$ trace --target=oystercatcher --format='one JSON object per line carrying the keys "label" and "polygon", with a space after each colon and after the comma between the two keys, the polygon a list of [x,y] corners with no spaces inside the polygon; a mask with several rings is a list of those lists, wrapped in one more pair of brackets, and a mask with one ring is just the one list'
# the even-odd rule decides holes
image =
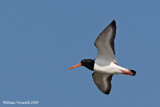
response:
{"label": "oystercatcher", "polygon": [[83,66],[91,70],[95,72],[92,74],[92,76],[96,85],[101,92],[105,94],[109,94],[111,90],[111,84],[112,76],[115,74],[123,74],[128,75],[135,76],[136,72],[133,70],[122,67],[118,65],[115,56],[114,41],[116,33],[116,23],[114,19],[99,35],[95,41],[94,44],[96,47],[98,51],[98,55],[97,55],[96,59],[92,60],[93,59],[83,59],[80,64],[78,64],[68,69],[71,69],[79,66]]}

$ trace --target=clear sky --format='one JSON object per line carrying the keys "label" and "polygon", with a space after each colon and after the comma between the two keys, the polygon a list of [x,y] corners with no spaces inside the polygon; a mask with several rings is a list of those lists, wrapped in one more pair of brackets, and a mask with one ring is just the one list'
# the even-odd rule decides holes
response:
{"label": "clear sky", "polygon": [[[160,71],[159,67],[160,53],[160,1],[158,0],[79,0],[4,0],[0,2],[0,107],[16,107],[19,105],[4,105],[1,101],[39,101],[39,105],[25,105],[28,107],[90,107],[160,107]],[[92,79],[92,71],[91,71],[83,67],[76,68],[68,71],[68,68],[78,63],[85,58],[90,58],[94,59],[97,55],[97,51],[94,46],[94,42],[98,35],[112,20],[116,20],[117,24],[117,33],[115,43],[116,57],[118,61],[118,64],[124,67],[136,70],[137,76],[115,75],[112,80],[112,89],[110,95],[104,95],[98,90]]]}

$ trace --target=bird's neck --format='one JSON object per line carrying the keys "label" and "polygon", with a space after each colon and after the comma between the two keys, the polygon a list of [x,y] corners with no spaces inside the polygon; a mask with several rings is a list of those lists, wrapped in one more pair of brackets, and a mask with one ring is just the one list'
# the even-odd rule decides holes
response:
{"label": "bird's neck", "polygon": [[86,69],[87,67],[88,69],[93,71],[94,70],[94,66],[95,60],[90,60],[90,62],[89,62],[85,65]]}

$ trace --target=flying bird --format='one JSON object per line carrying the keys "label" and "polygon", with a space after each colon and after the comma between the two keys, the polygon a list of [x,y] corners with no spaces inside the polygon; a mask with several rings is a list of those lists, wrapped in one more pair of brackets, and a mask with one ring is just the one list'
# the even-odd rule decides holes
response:
{"label": "flying bird", "polygon": [[101,92],[105,94],[109,94],[111,90],[111,81],[114,74],[123,74],[128,75],[135,76],[136,72],[136,71],[119,66],[115,57],[114,41],[116,34],[116,23],[114,19],[99,35],[95,41],[94,44],[96,46],[98,53],[98,54],[95,60],[89,59],[83,59],[80,64],[78,64],[68,69],[72,69],[79,66],[83,66],[89,69],[90,70],[94,71],[94,73],[92,75],[94,81],[97,87]]}

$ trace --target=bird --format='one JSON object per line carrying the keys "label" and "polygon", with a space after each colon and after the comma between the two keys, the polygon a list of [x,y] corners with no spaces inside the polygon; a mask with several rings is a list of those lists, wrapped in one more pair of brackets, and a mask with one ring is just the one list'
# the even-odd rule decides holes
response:
{"label": "bird", "polygon": [[87,68],[92,71],[94,71],[92,75],[94,82],[99,90],[103,93],[107,95],[110,94],[111,88],[112,87],[111,82],[113,75],[118,74],[122,74],[126,75],[135,76],[136,72],[137,71],[133,70],[122,67],[118,65],[115,55],[114,41],[116,34],[116,22],[114,19],[99,35],[95,41],[94,44],[97,49],[98,53],[96,58],[94,59],[84,59],[78,64],[74,66],[69,68],[70,69],[77,68],[75,67],[83,66]]}

